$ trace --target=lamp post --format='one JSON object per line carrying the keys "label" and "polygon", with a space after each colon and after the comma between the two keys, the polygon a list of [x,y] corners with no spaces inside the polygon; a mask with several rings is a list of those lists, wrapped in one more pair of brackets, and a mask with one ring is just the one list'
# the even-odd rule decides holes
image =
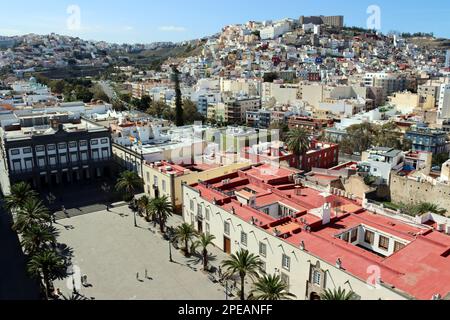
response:
{"label": "lamp post", "polygon": [[[46,198],[50,206],[51,207],[54,203],[56,199],[56,197],[51,193],[49,193]],[[51,220],[50,222],[52,226],[54,222],[55,224],[56,222],[55,212],[52,209],[51,214]]]}
{"label": "lamp post", "polygon": [[76,287],[75,279],[73,275],[72,276],[72,280],[73,290],[73,294],[76,295],[78,294]]}
{"label": "lamp post", "polygon": [[228,285],[228,280],[229,279],[225,280],[225,289],[226,301],[228,301],[229,288]]}
{"label": "lamp post", "polygon": [[171,244],[172,246],[171,237],[169,240],[169,260],[172,264],[174,262],[173,260],[172,253]]}

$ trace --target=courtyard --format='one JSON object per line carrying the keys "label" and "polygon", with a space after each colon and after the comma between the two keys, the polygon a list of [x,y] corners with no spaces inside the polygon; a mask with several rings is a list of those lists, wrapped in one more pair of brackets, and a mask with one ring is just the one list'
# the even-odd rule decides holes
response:
{"label": "courtyard", "polygon": [[[56,226],[60,232],[59,242],[67,245],[73,250],[71,261],[75,274],[62,281],[55,281],[55,288],[59,288],[65,297],[71,296],[74,280],[80,294],[90,299],[103,300],[226,300],[225,289],[218,283],[213,283],[202,270],[202,260],[197,257],[185,258],[180,251],[172,247],[173,263],[169,259],[169,242],[165,241],[159,232],[158,228],[138,217],[138,227],[135,227],[133,214],[127,206],[116,206],[109,212],[101,211],[69,217],[58,220]],[[218,267],[226,256],[216,248],[209,248],[212,253],[210,263]],[[171,226],[176,226],[182,223],[181,217],[172,217],[167,224]],[[79,277],[86,275],[89,287],[79,286]]]}

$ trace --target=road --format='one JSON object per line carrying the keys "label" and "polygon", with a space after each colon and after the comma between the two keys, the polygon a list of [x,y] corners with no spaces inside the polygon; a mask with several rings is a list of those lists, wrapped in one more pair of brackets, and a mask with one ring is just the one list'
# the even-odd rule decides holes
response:
{"label": "road", "polygon": [[99,81],[98,83],[104,92],[110,99],[111,101],[113,100],[117,100],[118,98],[118,97],[116,93],[112,87],[109,81]]}

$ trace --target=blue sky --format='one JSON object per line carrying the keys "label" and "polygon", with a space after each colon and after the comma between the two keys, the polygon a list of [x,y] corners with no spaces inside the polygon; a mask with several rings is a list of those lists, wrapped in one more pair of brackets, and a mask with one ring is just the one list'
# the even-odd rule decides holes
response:
{"label": "blue sky", "polygon": [[[381,10],[381,27],[383,32],[394,30],[412,32],[433,32],[438,36],[450,38],[450,2],[446,0],[285,0],[136,0],[54,0],[24,1],[0,0],[8,3],[2,5],[3,13],[0,22],[0,35],[9,35],[30,33],[47,34],[53,32],[81,37],[85,39],[102,40],[120,43],[147,43],[157,41],[179,41],[192,39],[216,33],[225,25],[235,23],[242,23],[252,20],[258,21],[288,17],[297,19],[301,15],[345,15],[345,25],[366,27],[368,17],[367,8],[371,5],[378,5]],[[73,28],[68,28],[67,20],[71,16],[67,10],[70,5],[77,5],[80,9],[80,24],[72,24]]]}

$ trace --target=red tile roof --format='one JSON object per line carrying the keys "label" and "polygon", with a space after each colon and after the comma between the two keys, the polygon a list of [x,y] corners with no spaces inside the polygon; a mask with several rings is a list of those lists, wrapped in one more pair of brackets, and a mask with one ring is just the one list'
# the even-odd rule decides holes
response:
{"label": "red tile roof", "polygon": [[[224,185],[219,178],[192,186],[201,192],[202,197],[209,201],[218,200],[223,209],[238,216],[246,222],[257,221],[256,225],[272,234],[276,231],[287,242],[297,247],[304,241],[306,251],[334,265],[339,258],[345,271],[364,281],[370,276],[369,267],[376,266],[380,268],[382,281],[415,298],[429,300],[436,294],[446,296],[450,291],[450,237],[424,226],[408,224],[399,220],[368,212],[356,202],[339,196],[323,194],[319,191],[308,188],[295,186],[289,177],[297,172],[287,169],[269,170],[271,166],[261,165],[226,176],[231,182]],[[406,247],[386,258],[341,240],[336,236],[360,226],[364,226],[403,240],[409,243]],[[256,209],[276,203],[281,203],[297,211],[294,216],[281,219],[276,219]],[[256,208],[242,204],[236,199],[235,192],[243,191],[244,187],[253,190],[256,198]],[[310,211],[322,207],[326,202],[332,205],[332,222],[323,226],[322,219]],[[309,231],[304,228],[310,226]]]}

